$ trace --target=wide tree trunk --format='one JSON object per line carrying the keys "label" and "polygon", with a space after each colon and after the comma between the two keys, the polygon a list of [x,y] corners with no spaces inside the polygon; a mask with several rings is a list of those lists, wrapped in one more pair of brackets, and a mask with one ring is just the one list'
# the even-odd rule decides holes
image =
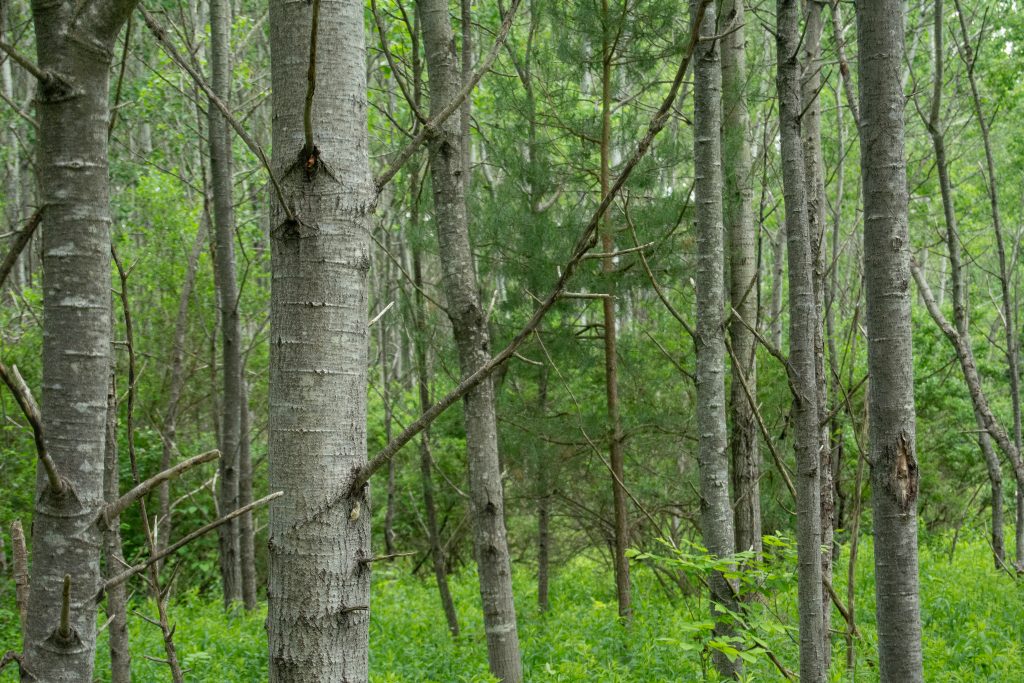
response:
{"label": "wide tree trunk", "polygon": [[[238,308],[238,289],[234,252],[234,213],[231,140],[227,122],[217,107],[211,103],[208,107],[208,131],[213,202],[214,243],[214,262],[221,323],[222,385],[220,445],[221,456],[218,498],[220,515],[228,515],[238,507],[239,493],[238,465],[242,395],[241,330]],[[229,102],[231,83],[230,46],[230,8],[227,0],[210,0],[210,39],[211,88],[223,102]],[[242,599],[239,527],[238,520],[234,519],[218,528],[220,568],[224,606]]]}
{"label": "wide tree trunk", "polygon": [[[39,122],[37,163],[41,205],[46,206],[43,229],[43,420],[48,450],[63,479],[60,491],[55,490],[39,467],[32,533],[31,589],[25,638],[25,666],[38,680],[53,683],[91,680],[96,642],[96,593],[101,583],[100,560],[103,537],[97,519],[104,502],[104,463],[111,332],[110,297],[110,224],[107,131],[109,114],[108,79],[116,37],[134,4],[129,0],[102,0],[86,5],[33,2],[38,65],[49,75],[41,81],[36,101]],[[70,579],[70,617],[67,624],[60,623],[65,579]]]}
{"label": "wide tree trunk", "polygon": [[823,617],[819,461],[820,431],[816,359],[817,308],[813,274],[813,241],[807,215],[805,163],[801,130],[800,3],[796,0],[777,0],[777,78],[787,246],[790,313],[790,381],[794,391],[794,436],[797,471],[796,483],[798,570],[798,602],[800,641],[800,675],[803,682],[822,683],[827,677],[826,655],[827,637]]}
{"label": "wide tree trunk", "polygon": [[[274,171],[288,205],[272,193],[271,223],[272,253],[269,413],[269,490],[285,492],[270,508],[268,619],[271,682],[364,682],[368,680],[370,517],[368,486],[350,495],[353,472],[366,463],[367,321],[367,281],[369,262],[369,216],[375,197],[369,166],[363,4],[354,0],[302,3],[273,0],[270,5]],[[316,85],[309,120],[314,146],[306,147],[303,105],[307,98],[312,10],[319,9],[315,73]]]}
{"label": "wide tree trunk", "polygon": [[904,94],[900,77],[904,54],[903,3],[898,0],[864,0],[856,5],[861,120],[860,127],[864,213],[864,254],[869,383],[869,435],[874,528],[879,671],[882,683],[915,683],[923,680],[918,578],[917,529],[918,462],[916,456],[908,230],[908,201],[904,147]]}
{"label": "wide tree trunk", "polygon": [[[495,397],[490,377],[468,392],[463,402],[469,469],[470,500],[490,670],[499,680],[514,683],[523,680],[512,588],[510,560],[505,528],[503,490],[498,452]],[[479,295],[475,266],[469,236],[465,194],[468,177],[462,140],[463,131],[459,119],[451,117],[430,141],[430,169],[444,290],[463,377],[468,376],[490,359],[490,335]],[[447,0],[420,0],[420,9],[429,81],[430,110],[435,113],[454,100],[462,85],[455,49]]]}
{"label": "wide tree trunk", "polygon": [[729,244],[730,302],[739,317],[730,320],[729,333],[735,360],[732,366],[730,405],[732,419],[731,442],[733,488],[735,504],[735,545],[738,550],[752,550],[759,555],[762,549],[762,529],[759,485],[761,461],[758,440],[756,416],[743,390],[743,379],[753,392],[757,385],[755,342],[754,334],[746,325],[757,325],[758,287],[757,237],[752,208],[752,166],[748,138],[749,120],[746,95],[747,77],[745,53],[744,9],[742,0],[728,0],[723,3],[721,25],[730,29],[721,39],[722,102],[722,146],[724,185],[723,218]]}
{"label": "wide tree trunk", "polygon": [[[716,8],[713,2],[705,9],[699,29],[701,39],[694,52],[694,137],[696,233],[697,238],[696,299],[697,310],[696,329],[697,420],[699,434],[698,453],[701,505],[701,528],[704,544],[712,555],[724,557],[736,552],[732,510],[729,494],[724,358],[726,351],[722,319],[725,301],[724,244],[721,150],[721,67],[718,41],[710,38],[716,35]],[[715,573],[710,579],[712,614],[717,616],[722,609],[737,610],[735,589],[721,573]],[[716,651],[714,659],[716,667],[724,677],[738,677],[742,664]],[[720,636],[731,633],[731,625],[719,619],[714,630]]]}

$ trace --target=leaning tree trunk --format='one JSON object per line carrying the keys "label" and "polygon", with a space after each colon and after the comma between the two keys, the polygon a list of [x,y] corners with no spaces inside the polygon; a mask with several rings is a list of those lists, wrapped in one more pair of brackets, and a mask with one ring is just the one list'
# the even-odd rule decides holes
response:
{"label": "leaning tree trunk", "polygon": [[[730,503],[726,419],[724,358],[726,351],[722,319],[725,301],[724,282],[724,241],[721,152],[721,67],[718,41],[710,38],[716,34],[716,9],[713,3],[707,6],[698,30],[701,38],[694,53],[694,142],[697,254],[696,284],[697,416],[699,434],[698,457],[700,474],[701,528],[704,544],[712,555],[725,558],[735,552],[732,508]],[[737,610],[735,589],[721,572],[716,572],[710,579],[712,614],[717,617],[723,609]],[[714,660],[716,668],[724,677],[737,677],[741,671],[741,662],[716,651]],[[719,637],[731,633],[731,626],[724,620],[716,620],[715,631]]]}
{"label": "leaning tree trunk", "polygon": [[796,0],[777,0],[777,80],[789,276],[790,326],[790,380],[794,393],[794,436],[797,470],[796,485],[797,513],[798,585],[801,681],[813,683],[824,682],[827,676],[825,648],[828,642],[823,618],[819,460],[820,431],[816,359],[817,308],[813,278],[813,237],[810,233],[805,190],[805,161],[801,137],[800,26],[800,3]]}
{"label": "leaning tree trunk", "polygon": [[[109,115],[108,76],[117,34],[134,5],[130,0],[101,0],[86,4],[33,2],[38,64],[44,71],[36,101],[39,122],[37,163],[41,205],[46,207],[43,232],[43,420],[48,450],[63,479],[60,491],[54,489],[39,467],[33,525],[31,584],[25,640],[25,666],[38,680],[53,683],[91,680],[96,642],[96,594],[101,582],[100,561],[103,536],[96,519],[104,503],[104,462],[111,331],[110,298],[110,228],[107,129]],[[62,597],[66,580],[70,580],[69,620],[62,625]]]}
{"label": "leaning tree trunk", "polygon": [[918,580],[916,503],[918,491],[914,402],[908,230],[908,201],[904,147],[904,96],[900,76],[904,51],[903,4],[900,0],[863,0],[856,5],[861,119],[860,128],[865,230],[864,249],[869,384],[869,425],[874,529],[879,668],[882,683],[916,683],[923,680]]}
{"label": "leaning tree trunk", "polygon": [[[494,388],[489,377],[467,393],[463,403],[469,468],[471,514],[475,529],[475,548],[491,672],[503,682],[516,683],[523,680],[504,516],[503,488],[499,463]],[[486,318],[479,297],[475,267],[469,237],[465,192],[468,175],[461,136],[466,134],[459,120],[453,117],[440,127],[430,142],[430,164],[443,284],[463,377],[470,375],[489,359],[490,341]],[[462,86],[446,0],[420,0],[420,9],[429,79],[430,110],[435,113],[454,100]]]}
{"label": "leaning tree trunk", "polygon": [[[353,473],[366,462],[367,322],[367,280],[369,261],[369,217],[375,194],[369,169],[363,4],[354,0],[306,4],[273,0],[270,5],[273,129],[273,170],[287,205],[273,192],[271,213],[272,263],[269,411],[269,487],[285,494],[270,507],[268,619],[271,682],[364,682],[368,680],[370,517],[368,487],[349,494]],[[308,93],[307,71],[316,75],[315,94],[307,110],[311,144],[306,145],[304,107]],[[319,9],[314,68],[309,68],[311,25]]]}
{"label": "leaning tree trunk", "polygon": [[[231,140],[227,122],[218,108],[211,103],[208,107],[208,131],[213,201],[213,217],[215,241],[214,256],[222,335],[222,387],[220,445],[220,485],[218,496],[220,515],[228,515],[238,507],[239,493],[238,465],[242,395],[241,334],[238,307],[238,289],[234,252],[234,215]],[[214,93],[225,103],[229,101],[231,82],[230,47],[230,9],[227,0],[210,0],[210,57],[212,74],[211,85]],[[239,526],[236,518],[218,528],[220,568],[224,606],[242,599]]]}
{"label": "leaning tree trunk", "polygon": [[762,527],[760,503],[760,458],[756,417],[743,389],[743,381],[754,391],[756,387],[756,359],[754,334],[746,325],[757,325],[758,286],[757,239],[752,208],[752,166],[748,141],[749,120],[746,95],[747,77],[745,54],[744,9],[742,0],[729,0],[722,5],[722,24],[730,30],[721,39],[722,100],[722,147],[724,186],[723,219],[729,242],[730,301],[739,318],[730,319],[729,334],[735,358],[732,368],[730,403],[732,419],[731,443],[733,488],[735,504],[735,547],[741,551],[752,550],[759,556],[762,550]]}

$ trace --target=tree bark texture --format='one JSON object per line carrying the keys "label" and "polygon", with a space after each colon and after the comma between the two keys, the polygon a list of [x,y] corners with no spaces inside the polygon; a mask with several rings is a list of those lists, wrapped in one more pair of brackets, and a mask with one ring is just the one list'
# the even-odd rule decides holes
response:
{"label": "tree bark texture", "polygon": [[[519,683],[522,674],[504,516],[504,501],[498,450],[494,389],[490,377],[466,394],[463,402],[469,467],[470,501],[490,669],[495,676],[506,683]],[[444,290],[459,356],[460,371],[465,378],[489,360],[490,340],[485,314],[480,301],[466,213],[465,186],[468,175],[462,143],[462,126],[458,118],[449,118],[429,144],[432,185]],[[435,113],[454,100],[461,88],[461,78],[446,0],[423,0],[419,3],[429,80],[430,110]]]}
{"label": "tree bark texture", "polygon": [[[370,517],[368,486],[350,495],[353,473],[366,462],[367,300],[369,257],[369,216],[375,195],[369,168],[363,4],[354,0],[319,0],[311,4],[273,0],[270,5],[273,129],[273,170],[283,189],[287,207],[271,196],[272,267],[269,411],[269,489],[285,493],[270,506],[268,621],[271,682],[363,683],[368,680]],[[319,8],[316,60],[316,88],[310,115],[315,147],[309,155],[305,146],[304,118],[313,8]]]}
{"label": "tree bark texture", "polygon": [[722,144],[724,187],[723,217],[729,244],[730,302],[742,320],[731,319],[729,329],[731,344],[738,363],[733,363],[730,402],[732,421],[731,443],[733,488],[735,504],[735,546],[739,551],[752,550],[759,555],[762,549],[762,529],[759,480],[761,463],[756,417],[743,389],[743,379],[754,392],[757,385],[755,337],[745,323],[755,326],[757,318],[757,239],[752,206],[752,167],[748,137],[749,121],[746,92],[747,74],[745,55],[744,8],[741,0],[728,0],[722,3],[720,26],[729,31],[721,39],[722,98]]}
{"label": "tree bark texture", "polygon": [[814,243],[807,215],[805,163],[801,127],[802,104],[800,54],[800,3],[796,0],[777,0],[777,78],[788,264],[790,327],[790,381],[794,391],[794,434],[796,465],[799,630],[800,634],[800,676],[802,681],[814,683],[827,681],[825,648],[828,641],[824,626],[822,587],[820,482],[819,477],[820,430],[816,362],[817,307],[813,277]]}
{"label": "tree bark texture", "polygon": [[[43,423],[49,452],[64,480],[63,491],[53,491],[40,467],[33,523],[31,583],[25,639],[25,667],[39,680],[52,683],[91,680],[96,640],[96,593],[101,584],[100,563],[103,537],[96,518],[104,502],[104,464],[111,333],[110,296],[110,226],[107,130],[109,115],[108,76],[117,35],[133,6],[131,1],[106,0],[81,6],[37,1],[33,5],[38,65],[51,76],[40,84],[36,104],[39,122],[37,163],[41,205],[46,207],[43,232]],[[64,576],[71,577],[70,626],[63,634],[60,628]]]}
{"label": "tree bark texture", "polygon": [[864,0],[856,5],[859,61],[861,159],[864,202],[864,254],[869,383],[869,431],[875,555],[879,672],[882,683],[916,683],[923,680],[918,578],[916,505],[918,490],[913,376],[908,227],[908,202],[904,148],[904,96],[900,76],[904,51],[903,3],[898,0]]}
{"label": "tree bark texture", "polygon": [[[717,35],[716,8],[713,2],[707,6],[698,32],[701,38],[694,53],[694,142],[697,254],[696,300],[697,310],[696,330],[697,420],[699,434],[698,453],[701,505],[701,528],[704,544],[713,556],[724,557],[735,553],[734,524],[729,489],[724,360],[726,352],[722,318],[725,304],[724,243],[721,149],[721,100],[722,78],[719,41],[706,38]],[[720,607],[736,611],[735,589],[720,572],[710,578],[712,614],[719,615]],[[724,677],[737,677],[741,670],[741,661],[716,652],[713,659],[716,667]],[[731,633],[731,626],[719,619],[714,630],[719,636]]]}

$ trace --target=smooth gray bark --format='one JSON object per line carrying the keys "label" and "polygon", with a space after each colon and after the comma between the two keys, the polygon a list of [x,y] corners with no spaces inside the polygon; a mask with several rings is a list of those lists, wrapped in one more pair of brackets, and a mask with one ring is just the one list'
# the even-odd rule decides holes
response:
{"label": "smooth gray bark", "polygon": [[[712,555],[725,558],[735,552],[732,508],[730,504],[726,416],[723,315],[725,303],[724,242],[721,148],[721,66],[718,41],[706,39],[716,34],[716,8],[712,2],[706,9],[698,31],[701,39],[694,52],[694,138],[696,234],[697,238],[696,299],[697,309],[695,345],[696,353],[698,448],[701,530],[705,546]],[[719,606],[733,611],[737,609],[735,589],[720,572],[710,578],[712,616],[720,613]],[[731,659],[716,651],[714,657],[715,666],[723,676],[733,678],[741,672],[741,659]],[[717,619],[714,632],[721,636],[731,633],[731,624]]]}
{"label": "smooth gray bark", "polygon": [[880,678],[883,683],[916,683],[923,680],[918,577],[916,508],[919,476],[916,453],[908,232],[908,202],[904,148],[904,95],[900,76],[904,53],[903,1],[895,0],[864,0],[856,5],[860,99],[861,160],[864,203],[864,255],[868,349],[868,369],[871,379],[868,391],[870,455],[875,551],[876,605]]}
{"label": "smooth gray bark", "polygon": [[[238,519],[241,581],[242,597],[245,609],[251,611],[257,607],[257,577],[255,561],[255,533],[253,512],[250,510],[240,515]],[[251,424],[247,385],[244,378],[245,364],[243,357],[242,366],[243,378],[241,384],[240,417],[240,434],[238,468],[239,474],[239,488],[238,507],[243,508],[253,503],[253,476],[251,450]]]}
{"label": "smooth gray bark", "polygon": [[[375,196],[369,167],[363,3],[352,0],[322,0],[309,4],[273,0],[270,4],[273,130],[273,168],[289,205],[285,207],[271,194],[272,267],[269,412],[269,490],[284,492],[270,508],[268,623],[271,682],[287,683],[363,683],[368,680],[370,517],[368,486],[349,493],[354,472],[366,462],[367,300],[369,257],[369,216]],[[311,111],[314,150],[306,150],[303,115],[306,96],[313,6],[319,8],[315,95]]]}
{"label": "smooth gray bark", "polygon": [[[33,517],[31,583],[25,639],[25,666],[40,682],[55,683],[91,680],[95,651],[97,606],[93,598],[101,584],[100,561],[103,538],[97,518],[104,501],[104,464],[111,333],[110,296],[110,223],[107,142],[109,74],[116,37],[133,6],[131,0],[102,0],[81,6],[37,0],[33,5],[38,65],[50,76],[40,84],[36,102],[39,122],[37,163],[41,204],[46,206],[43,233],[43,423],[49,452],[64,480],[63,491],[53,491],[40,467],[37,477],[37,494]],[[60,631],[64,576],[71,577],[70,628]]]}
{"label": "smooth gray bark", "polygon": [[[234,215],[231,140],[228,125],[221,112],[212,103],[208,105],[208,125],[214,233],[214,263],[220,316],[222,381],[220,448],[221,453],[218,497],[220,515],[225,516],[237,509],[239,502],[239,483],[238,468],[242,395],[241,329],[238,308],[238,288],[234,252]],[[210,0],[210,37],[211,89],[223,102],[229,103],[231,86],[230,39],[231,18],[228,0]],[[218,527],[219,555],[223,599],[225,606],[242,599],[239,527],[237,519]]]}
{"label": "smooth gray bark", "polygon": [[796,0],[777,0],[777,80],[787,244],[790,322],[790,380],[794,393],[794,441],[796,457],[796,474],[800,675],[802,682],[817,683],[827,681],[826,644],[822,582],[820,480],[820,431],[816,358],[816,331],[819,327],[813,274],[814,238],[810,232],[805,179],[806,168],[801,130],[802,99],[800,53],[800,3]]}
{"label": "smooth gray bark", "polygon": [[743,379],[756,395],[757,378],[755,337],[746,324],[756,325],[758,304],[757,239],[752,204],[752,167],[748,137],[749,121],[746,92],[747,76],[745,53],[744,9],[742,0],[723,0],[720,25],[728,31],[721,40],[722,100],[722,145],[724,188],[723,218],[729,245],[730,302],[741,319],[730,320],[729,332],[732,348],[738,363],[733,363],[730,402],[732,422],[731,436],[732,476],[735,505],[735,547],[740,551],[751,550],[760,555],[762,548],[762,528],[759,485],[761,462],[756,417],[743,389]]}
{"label": "smooth gray bark", "polygon": [[[498,451],[494,388],[490,377],[465,394],[464,405],[471,510],[490,669],[495,676],[506,683],[518,683],[522,676],[508,546],[505,528],[503,490]],[[461,376],[467,377],[490,359],[490,336],[480,298],[469,235],[465,191],[468,177],[462,139],[464,133],[459,119],[449,118],[429,143],[431,176],[444,291],[458,351]],[[456,100],[462,82],[455,51],[447,0],[421,0],[419,4],[429,81],[430,111],[435,113]]]}

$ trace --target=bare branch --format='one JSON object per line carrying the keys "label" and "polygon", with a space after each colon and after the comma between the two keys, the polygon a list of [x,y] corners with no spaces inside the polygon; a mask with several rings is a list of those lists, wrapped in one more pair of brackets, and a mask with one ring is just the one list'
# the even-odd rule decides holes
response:
{"label": "bare branch", "polygon": [[151,565],[164,559],[194,540],[239,516],[244,514],[283,495],[281,490],[233,511],[229,514],[199,528],[157,554],[152,556],[144,562],[133,566],[129,569],[107,580],[96,597],[97,601],[106,590],[123,582],[144,571]]}
{"label": "bare branch", "polygon": [[37,454],[43,466],[47,476],[50,488],[57,494],[65,492],[65,484],[58,471],[54,462],[47,452],[43,435],[42,419],[40,411],[28,387],[15,365],[9,369],[0,361],[0,379],[7,385],[31,426],[33,430]]}
{"label": "bare branch", "polygon": [[19,256],[29,242],[36,229],[40,225],[42,214],[42,208],[39,208],[33,213],[24,226],[21,231],[17,232],[10,249],[0,266],[0,287],[1,287],[14,266]]}
{"label": "bare branch", "polygon": [[132,504],[164,482],[176,478],[193,467],[219,458],[221,454],[219,450],[214,449],[186,460],[153,476],[139,484],[123,495],[116,502],[106,506],[101,513],[101,518],[109,525]]}

